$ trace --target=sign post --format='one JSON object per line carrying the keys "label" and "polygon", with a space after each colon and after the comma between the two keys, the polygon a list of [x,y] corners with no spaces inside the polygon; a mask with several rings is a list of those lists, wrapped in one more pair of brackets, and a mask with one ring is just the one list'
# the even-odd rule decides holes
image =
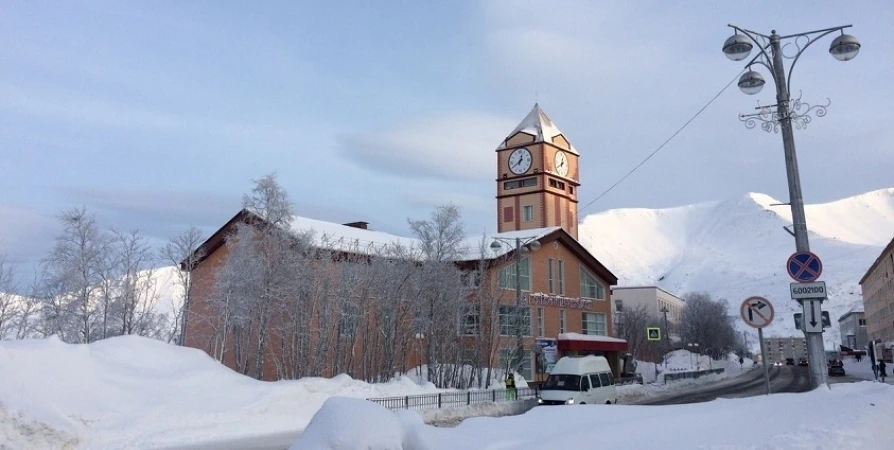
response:
{"label": "sign post", "polygon": [[797,245],[798,251],[791,255],[786,262],[786,268],[789,275],[796,283],[791,283],[791,297],[802,305],[801,329],[804,331],[807,342],[811,381],[815,388],[823,384],[829,387],[828,378],[824,367],[825,355],[822,335],[823,331],[823,324],[822,303],[827,297],[825,282],[817,281],[823,272],[823,264],[819,257],[807,249],[805,232],[804,245]]}
{"label": "sign post", "polygon": [[770,324],[774,318],[775,312],[771,303],[766,298],[755,296],[745,299],[740,308],[740,314],[743,320],[748,325],[758,329],[758,336],[760,345],[762,364],[765,377],[766,391],[768,396],[771,393],[766,351],[762,331],[762,329]]}

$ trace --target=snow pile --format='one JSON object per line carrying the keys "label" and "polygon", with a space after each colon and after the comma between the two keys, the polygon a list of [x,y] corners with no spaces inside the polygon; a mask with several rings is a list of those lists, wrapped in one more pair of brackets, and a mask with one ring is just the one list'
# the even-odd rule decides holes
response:
{"label": "snow pile", "polygon": [[[794,241],[781,227],[791,224],[789,207],[769,205],[780,202],[764,194],[747,194],[737,199],[665,209],[617,209],[587,216],[580,225],[579,234],[582,244],[621,279],[619,285],[657,285],[678,294],[696,291],[707,291],[718,297],[727,299],[730,304],[729,313],[737,316],[741,300],[753,295],[760,295],[772,300],[776,309],[776,319],[764,332],[765,336],[802,336],[795,329],[791,314],[801,311],[796,302],[789,300],[789,278],[783,265],[794,249]],[[833,319],[833,327],[824,333],[827,348],[834,348],[840,340],[836,320],[853,305],[862,302],[858,282],[891,238],[894,227],[894,188],[888,188],[825,204],[807,205],[806,210],[811,247],[824,261],[823,279],[826,283],[831,299],[823,305]],[[735,319],[741,330],[747,329],[741,320]],[[749,343],[757,345],[753,336]]]}
{"label": "snow pile", "polygon": [[380,405],[368,401],[346,398],[334,397],[327,400],[312,419],[299,440],[290,449],[323,450],[352,450],[361,448],[387,450],[401,450],[403,446],[403,426],[396,416]]}
{"label": "snow pile", "polygon": [[341,375],[332,379],[310,378],[296,381],[262,382],[238,374],[220,364],[199,350],[179,347],[146,338],[126,336],[113,338],[86,345],[69,345],[55,338],[0,342],[0,443],[15,443],[12,448],[153,448],[202,444],[206,448],[239,447],[238,442],[271,442],[284,448],[297,437],[323,403],[332,396],[365,398],[410,395],[439,392],[432,384],[420,386],[406,378],[383,384],[370,384]]}
{"label": "snow pile", "polygon": [[[474,418],[466,420],[454,428],[438,428],[409,421],[384,410],[361,407],[358,401],[342,404],[337,410],[326,412],[327,420],[316,421],[291,449],[296,450],[342,447],[322,447],[330,442],[362,444],[351,448],[388,449],[448,450],[474,448],[527,449],[556,448],[593,448],[595,442],[600,447],[616,449],[639,449],[655,447],[659,435],[662,449],[721,448],[804,449],[827,448],[888,448],[894,439],[894,430],[890,425],[894,419],[894,387],[877,383],[862,382],[850,384],[839,384],[802,394],[779,394],[741,399],[718,400],[707,403],[655,407],[649,406],[598,405],[537,407],[522,415],[496,418]],[[388,441],[377,436],[369,436],[373,445],[358,438],[368,435],[371,424],[381,427]],[[394,431],[395,423],[403,423],[403,432]],[[358,424],[357,429],[345,427],[345,423]],[[743,433],[743,424],[748,424],[747,432]]]}

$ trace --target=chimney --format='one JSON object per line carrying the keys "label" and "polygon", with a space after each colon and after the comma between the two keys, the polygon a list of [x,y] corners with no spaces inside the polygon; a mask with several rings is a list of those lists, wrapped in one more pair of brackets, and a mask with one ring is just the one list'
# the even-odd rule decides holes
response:
{"label": "chimney", "polygon": [[353,222],[342,224],[345,226],[366,230],[368,227],[369,223],[368,222],[360,221],[356,221],[358,222]]}

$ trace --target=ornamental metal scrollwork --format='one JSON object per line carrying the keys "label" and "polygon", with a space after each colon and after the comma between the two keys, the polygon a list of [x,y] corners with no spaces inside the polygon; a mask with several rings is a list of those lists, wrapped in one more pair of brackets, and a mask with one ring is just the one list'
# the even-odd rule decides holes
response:
{"label": "ornamental metal scrollwork", "polygon": [[806,129],[808,124],[813,120],[813,114],[817,117],[824,117],[831,102],[827,97],[827,104],[812,105],[801,100],[799,92],[799,97],[795,99],[791,99],[785,106],[786,111],[780,112],[777,105],[760,105],[756,108],[759,112],[752,114],[739,114],[739,120],[743,122],[748,129],[752,129],[756,127],[759,121],[763,131],[768,132],[778,133],[781,119],[782,120],[787,112],[793,126],[799,130]]}

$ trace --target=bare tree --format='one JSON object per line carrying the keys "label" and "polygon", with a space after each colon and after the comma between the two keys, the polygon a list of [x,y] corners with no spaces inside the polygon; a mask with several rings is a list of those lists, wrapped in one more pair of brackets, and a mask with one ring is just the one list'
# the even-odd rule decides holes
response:
{"label": "bare tree", "polygon": [[717,352],[721,352],[734,346],[736,341],[736,332],[731,319],[727,312],[727,302],[722,299],[714,300],[709,293],[697,292],[685,295],[686,304],[682,312],[681,329],[681,335],[685,343],[698,343],[700,349],[710,348]]}
{"label": "bare tree", "polygon": [[624,308],[617,312],[617,318],[616,333],[618,337],[627,341],[632,353],[636,359],[640,357],[640,351],[647,343],[647,327],[654,325],[657,321],[649,312],[645,305],[638,305],[633,308]]}
{"label": "bare tree", "polygon": [[177,287],[180,292],[180,299],[171,299],[174,303],[174,316],[172,321],[174,328],[171,333],[171,337],[176,337],[177,343],[182,346],[186,341],[188,332],[187,325],[190,312],[192,287],[194,282],[193,275],[193,269],[204,256],[198,249],[203,241],[201,232],[196,226],[191,226],[182,233],[169,239],[167,243],[161,250],[162,259],[168,264],[177,267],[176,276]]}
{"label": "bare tree", "polygon": [[94,215],[89,213],[85,208],[76,208],[65,211],[60,217],[63,229],[49,255],[43,262],[43,292],[42,299],[46,302],[43,309],[44,331],[50,334],[60,334],[66,341],[88,343],[101,336],[97,332],[96,320],[98,313],[95,295],[102,280],[100,274],[105,256],[109,246],[109,237],[98,229]]}
{"label": "bare tree", "polygon": [[16,294],[17,290],[14,267],[11,263],[8,262],[4,254],[0,254],[0,339],[4,339],[14,337],[22,319],[22,307],[23,299]]}
{"label": "bare tree", "polygon": [[443,381],[443,374],[436,373],[438,360],[442,355],[445,346],[456,340],[459,315],[464,301],[462,297],[460,276],[455,264],[463,250],[460,245],[464,238],[464,227],[459,209],[455,204],[437,207],[428,220],[416,220],[408,219],[409,226],[419,240],[422,252],[425,259],[421,280],[422,294],[417,305],[417,318],[421,319],[422,329],[427,345],[426,360],[429,380]]}

